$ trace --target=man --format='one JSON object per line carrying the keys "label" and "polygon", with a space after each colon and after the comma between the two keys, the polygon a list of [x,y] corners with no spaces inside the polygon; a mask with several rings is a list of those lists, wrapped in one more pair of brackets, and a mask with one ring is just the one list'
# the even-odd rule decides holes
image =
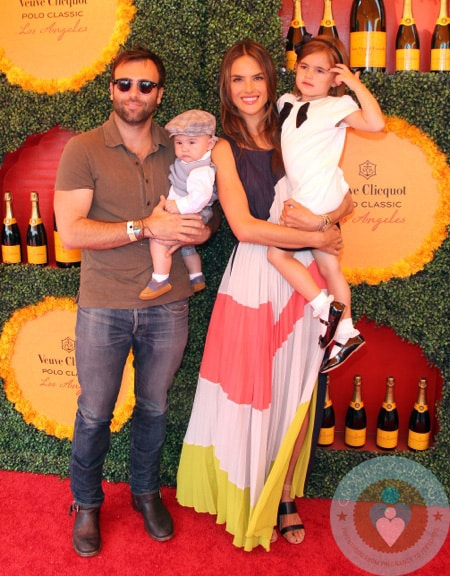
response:
{"label": "man", "polygon": [[[82,556],[94,556],[101,548],[99,514],[104,495],[102,488],[102,471],[110,440],[110,423],[120,387],[125,363],[131,347],[134,356],[136,404],[132,416],[130,447],[131,462],[130,485],[133,508],[143,515],[146,532],[155,540],[164,541],[173,537],[173,521],[160,496],[160,458],[165,436],[168,391],[181,361],[188,335],[188,298],[193,292],[177,246],[184,244],[198,244],[208,239],[211,232],[198,215],[174,215],[163,210],[169,187],[169,167],[174,160],[173,146],[167,133],[153,121],[153,116],[162,99],[165,79],[165,69],[159,57],[148,50],[139,48],[121,52],[112,65],[110,87],[113,110],[108,120],[100,127],[71,139],[63,152],[57,174],[54,204],[58,228],[62,241],[67,248],[80,247],[83,253],[76,330],[76,362],[81,391],[75,423],[70,464],[71,486],[74,499],[71,509],[75,514],[72,541],[75,551]],[[172,291],[150,302],[139,300],[139,289],[148,283],[152,273],[147,238],[154,238],[174,247],[171,275]]]}

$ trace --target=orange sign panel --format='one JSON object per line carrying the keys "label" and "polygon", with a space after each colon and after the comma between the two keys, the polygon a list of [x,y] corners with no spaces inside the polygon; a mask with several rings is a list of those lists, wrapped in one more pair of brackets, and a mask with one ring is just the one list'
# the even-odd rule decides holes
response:
{"label": "orange sign panel", "polygon": [[[5,379],[5,389],[7,397],[23,415],[25,420],[52,435],[71,438],[80,389],[75,362],[75,336],[76,306],[68,304],[68,299],[48,298],[41,303],[15,312],[4,328],[0,342],[5,363],[2,367],[2,375]],[[124,371],[121,388],[111,428],[116,432],[130,416],[134,404],[132,359],[130,355]]]}
{"label": "orange sign panel", "polygon": [[349,130],[341,165],[354,203],[354,212],[343,223],[342,230],[345,243],[342,264],[347,277],[351,283],[367,282],[371,284],[397,276],[404,277],[417,272],[432,259],[434,250],[438,248],[446,234],[446,226],[450,219],[445,206],[449,196],[450,171],[444,156],[430,140],[416,128],[399,119],[390,119],[387,132],[370,134]]}
{"label": "orange sign panel", "polygon": [[[6,74],[10,83],[17,83],[28,89],[50,92],[70,88],[77,89],[81,80],[87,81],[102,71],[114,56],[121,43],[124,43],[129,33],[129,23],[135,11],[130,0],[9,0],[0,3],[0,67]],[[75,81],[75,85],[70,86],[70,79]]]}

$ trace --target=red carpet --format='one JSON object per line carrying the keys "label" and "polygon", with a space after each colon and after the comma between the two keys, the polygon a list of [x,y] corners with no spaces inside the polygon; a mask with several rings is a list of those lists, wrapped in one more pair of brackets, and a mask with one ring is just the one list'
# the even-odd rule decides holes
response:
{"label": "red carpet", "polygon": [[[103,548],[98,556],[91,558],[79,558],[71,548],[71,532],[73,520],[67,513],[71,500],[68,480],[61,480],[55,477],[2,471],[0,475],[0,573],[4,576],[62,576],[71,575],[90,576],[166,575],[175,576],[263,576],[270,575],[321,576],[358,576],[368,574],[345,558],[336,544],[331,532],[329,516],[330,504],[328,500],[307,499],[299,501],[302,518],[306,526],[307,534],[304,543],[298,546],[288,545],[281,537],[268,554],[262,548],[247,554],[231,545],[231,537],[222,526],[216,525],[214,517],[196,513],[177,504],[174,489],[163,489],[164,499],[174,518],[176,533],[173,539],[165,543],[154,542],[145,533],[141,516],[131,509],[128,485],[105,483],[106,498],[101,517]],[[450,546],[448,537],[446,543],[435,558],[420,570],[410,574],[424,576],[447,575]]]}

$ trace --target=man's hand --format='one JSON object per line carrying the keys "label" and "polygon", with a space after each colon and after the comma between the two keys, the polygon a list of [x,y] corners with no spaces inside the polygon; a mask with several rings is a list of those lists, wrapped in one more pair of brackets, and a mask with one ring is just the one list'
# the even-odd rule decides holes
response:
{"label": "man's hand", "polygon": [[142,219],[144,238],[153,238],[173,243],[190,244],[195,244],[203,242],[205,226],[199,214],[188,214],[184,215],[176,214],[171,214],[165,210],[166,199],[161,195],[160,201],[153,211],[151,215],[146,218]]}

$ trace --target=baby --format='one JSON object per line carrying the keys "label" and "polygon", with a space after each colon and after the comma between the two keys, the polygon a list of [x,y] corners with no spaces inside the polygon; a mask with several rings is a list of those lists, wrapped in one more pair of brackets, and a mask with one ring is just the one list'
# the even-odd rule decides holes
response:
{"label": "baby", "polygon": [[[215,135],[216,121],[214,115],[201,110],[189,110],[173,118],[165,127],[173,140],[176,159],[170,168],[169,178],[171,185],[165,207],[168,212],[183,214],[200,213],[204,222],[208,222],[212,216],[211,206],[217,197],[215,190],[215,168],[211,161],[211,150],[218,139]],[[151,239],[150,248],[153,264],[153,272],[151,280],[138,296],[144,300],[152,300],[173,289],[169,280],[172,259],[168,252],[169,248]],[[202,272],[201,259],[194,246],[182,246],[181,252],[188,271],[193,291],[197,292],[205,289],[205,279]]]}

